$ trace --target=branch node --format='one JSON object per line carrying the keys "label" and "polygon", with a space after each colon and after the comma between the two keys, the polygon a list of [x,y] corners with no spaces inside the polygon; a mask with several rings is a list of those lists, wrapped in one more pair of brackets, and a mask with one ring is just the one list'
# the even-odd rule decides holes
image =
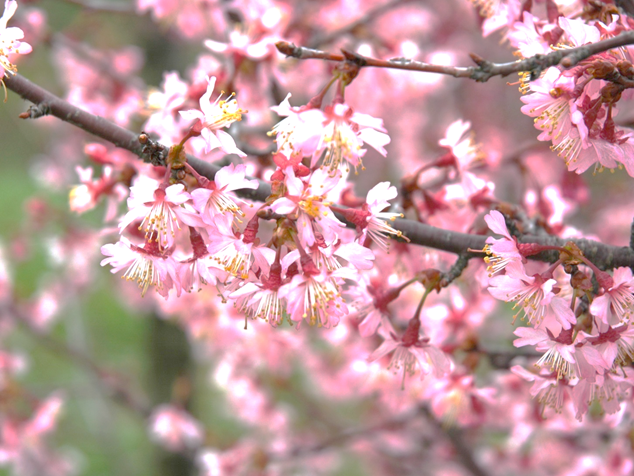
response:
{"label": "branch node", "polygon": [[151,139],[147,133],[143,132],[138,137],[139,143],[143,144],[143,148],[141,154],[141,156],[144,162],[149,163],[155,166],[165,166],[168,151],[166,147],[158,142]]}
{"label": "branch node", "polygon": [[29,106],[28,110],[20,114],[19,113],[19,118],[24,119],[36,119],[50,114],[50,107],[47,103],[43,102],[42,103],[36,104]]}
{"label": "branch node", "polygon": [[346,60],[351,62],[360,67],[367,65],[367,62],[365,58],[357,53],[353,52],[350,51],[342,48],[341,51],[345,59]]}
{"label": "branch node", "polygon": [[470,58],[476,63],[479,67],[484,69],[488,63],[484,58],[475,53],[469,53]]}

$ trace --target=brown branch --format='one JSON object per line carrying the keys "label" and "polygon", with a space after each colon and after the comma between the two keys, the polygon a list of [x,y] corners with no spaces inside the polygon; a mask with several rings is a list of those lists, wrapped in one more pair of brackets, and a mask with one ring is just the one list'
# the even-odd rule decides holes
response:
{"label": "brown branch", "polygon": [[467,78],[480,82],[485,82],[495,76],[505,77],[513,73],[530,72],[536,77],[547,68],[553,66],[560,66],[564,68],[570,68],[586,58],[599,53],[634,43],[634,30],[624,32],[615,37],[610,38],[594,43],[573,48],[557,50],[545,55],[540,54],[521,60],[505,63],[496,63],[486,60],[475,54],[469,55],[478,66],[461,67],[429,64],[404,58],[396,58],[384,60],[368,57],[342,49],[342,54],[335,54],[295,45],[285,41],[281,41],[276,44],[277,49],[288,57],[300,59],[319,59],[331,61],[351,61],[360,67],[375,67],[442,74],[460,78]]}
{"label": "brown branch", "polygon": [[[139,141],[138,135],[103,118],[94,115],[74,106],[17,74],[13,76],[5,75],[4,79],[6,87],[40,107],[46,106],[52,115],[79,128],[141,157],[143,156],[143,146]],[[409,238],[411,243],[458,254],[471,258],[482,255],[466,251],[482,249],[485,244],[486,237],[482,235],[467,234],[438,228],[412,220],[398,219],[390,224]],[[566,240],[556,237],[527,235],[520,238],[521,242],[537,243],[545,245],[562,246],[568,241],[573,241],[582,251],[586,257],[601,269],[610,269],[621,266],[634,267],[634,249],[627,247],[616,247],[585,239]],[[212,179],[220,166],[189,156],[187,161],[198,173]],[[256,201],[264,202],[271,193],[270,184],[260,181],[259,187],[254,190],[247,189],[240,192],[241,196]],[[553,262],[556,258],[552,253],[537,257],[540,259]],[[353,228],[354,224],[348,222],[339,215],[340,219]]]}
{"label": "brown branch", "polygon": [[295,447],[283,453],[273,453],[269,454],[270,460],[276,462],[294,459],[321,452],[335,446],[339,447],[343,444],[347,444],[350,440],[361,439],[368,439],[379,433],[386,431],[393,431],[398,429],[413,421],[419,413],[417,409],[405,412],[389,418],[381,422],[360,427],[346,429],[318,442],[313,444]]}

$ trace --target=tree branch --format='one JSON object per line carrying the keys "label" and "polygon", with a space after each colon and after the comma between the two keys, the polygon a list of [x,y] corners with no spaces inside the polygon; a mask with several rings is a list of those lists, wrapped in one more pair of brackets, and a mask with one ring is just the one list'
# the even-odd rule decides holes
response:
{"label": "tree branch", "polygon": [[[31,101],[41,109],[46,106],[50,114],[83,130],[143,158],[143,146],[139,141],[138,135],[107,120],[87,112],[56,96],[18,74],[11,76],[6,74],[4,80],[7,88],[15,92],[25,99]],[[467,250],[481,250],[485,244],[486,237],[482,235],[467,234],[438,228],[408,219],[396,219],[391,225],[408,237],[411,243],[457,254],[472,258],[480,255]],[[550,236],[536,236],[526,235],[519,238],[520,242],[557,246],[562,246],[568,241],[574,242],[582,251],[586,257],[601,269],[610,269],[621,266],[634,267],[634,248],[605,245],[595,241],[584,239],[566,240]],[[221,167],[188,155],[188,163],[200,174],[212,179]],[[271,192],[269,183],[260,181],[258,188],[239,191],[241,196],[256,201],[264,202]],[[557,257],[553,252],[540,254],[536,259],[553,262]],[[351,227],[356,226],[338,216]]]}
{"label": "tree branch", "polygon": [[505,77],[513,73],[530,72],[533,77],[538,77],[541,72],[552,66],[561,66],[565,68],[569,68],[592,55],[634,43],[634,30],[623,32],[617,36],[594,43],[572,48],[557,50],[545,55],[539,54],[529,58],[507,63],[496,63],[486,60],[475,54],[469,54],[477,66],[463,67],[430,64],[403,58],[395,58],[384,60],[364,56],[354,52],[342,50],[342,54],[335,54],[295,45],[289,42],[283,41],[276,43],[277,49],[286,56],[301,59],[318,59],[332,61],[350,61],[360,67],[375,67],[442,74],[460,78],[467,78],[480,82],[485,82],[495,76]]}

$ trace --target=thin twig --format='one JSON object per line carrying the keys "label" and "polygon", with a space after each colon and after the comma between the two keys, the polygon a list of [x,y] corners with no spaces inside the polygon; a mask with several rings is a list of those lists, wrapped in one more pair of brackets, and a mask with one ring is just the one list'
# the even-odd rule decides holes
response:
{"label": "thin twig", "polygon": [[464,270],[467,267],[471,257],[469,254],[461,253],[455,263],[451,266],[450,270],[444,273],[442,281],[442,286],[447,286],[461,275]]}
{"label": "thin twig", "polygon": [[375,67],[442,74],[460,78],[467,78],[480,82],[486,82],[491,78],[497,76],[505,77],[513,73],[530,72],[535,79],[548,67],[560,65],[564,68],[570,68],[592,55],[634,43],[634,30],[621,33],[617,36],[594,43],[577,47],[557,50],[545,55],[539,54],[529,58],[507,63],[496,63],[486,60],[475,54],[470,55],[477,66],[463,67],[430,64],[403,58],[395,58],[387,60],[383,60],[365,56],[342,49],[343,54],[335,54],[295,45],[285,41],[281,41],[276,44],[277,49],[288,57],[300,59],[318,59],[332,61],[351,61],[359,67]]}
{"label": "thin twig", "polygon": [[422,405],[418,408],[436,428],[444,433],[447,438],[451,443],[456,451],[460,461],[465,468],[474,476],[488,476],[488,473],[484,471],[476,461],[471,450],[464,440],[459,429],[453,426],[447,426],[438,421],[426,405]]}
{"label": "thin twig", "polygon": [[324,451],[334,446],[338,446],[356,438],[368,438],[378,433],[397,429],[412,421],[418,413],[418,410],[414,411],[409,411],[392,417],[381,422],[356,428],[352,428],[344,430],[317,443],[300,447],[296,447],[285,453],[269,455],[270,459],[276,461],[281,461],[300,457]]}
{"label": "thin twig", "polygon": [[87,370],[96,377],[108,396],[118,403],[131,410],[145,419],[150,417],[152,410],[151,405],[146,397],[133,391],[125,378],[109,370],[105,370],[93,360],[90,356],[79,350],[65,345],[59,341],[33,327],[18,305],[12,304],[6,308],[17,323],[45,348],[52,352],[65,358]]}

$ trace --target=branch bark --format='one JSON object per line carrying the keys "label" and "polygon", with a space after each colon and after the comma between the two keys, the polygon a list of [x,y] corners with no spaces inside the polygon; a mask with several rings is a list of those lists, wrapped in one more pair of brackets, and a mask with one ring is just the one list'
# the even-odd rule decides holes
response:
{"label": "branch bark", "polygon": [[556,50],[546,55],[539,54],[532,57],[512,62],[502,63],[495,63],[482,58],[475,54],[469,54],[477,66],[461,67],[430,64],[403,58],[395,58],[383,60],[365,56],[342,49],[342,54],[334,54],[315,49],[298,46],[286,41],[281,41],[276,44],[277,49],[284,55],[298,59],[318,59],[332,61],[350,61],[360,67],[372,67],[434,73],[448,75],[457,78],[466,78],[481,82],[485,82],[496,76],[504,77],[513,73],[530,72],[535,79],[546,69],[552,66],[560,66],[564,68],[570,68],[592,55],[627,45],[634,44],[634,30],[624,32],[614,37],[590,44],[567,49]]}

